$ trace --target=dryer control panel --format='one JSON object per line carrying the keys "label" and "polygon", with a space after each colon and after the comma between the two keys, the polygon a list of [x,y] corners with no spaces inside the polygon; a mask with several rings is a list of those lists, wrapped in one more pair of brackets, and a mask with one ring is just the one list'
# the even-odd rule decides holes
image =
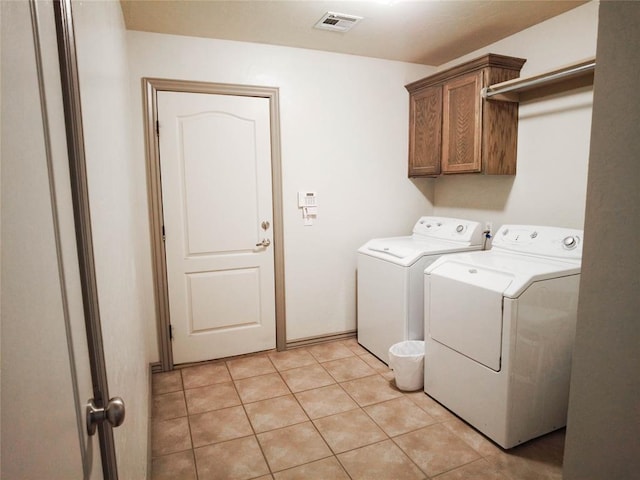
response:
{"label": "dryer control panel", "polygon": [[581,230],[556,227],[524,225],[503,225],[496,233],[493,239],[492,250],[511,251],[526,254],[565,259],[580,260],[582,255],[583,231]]}

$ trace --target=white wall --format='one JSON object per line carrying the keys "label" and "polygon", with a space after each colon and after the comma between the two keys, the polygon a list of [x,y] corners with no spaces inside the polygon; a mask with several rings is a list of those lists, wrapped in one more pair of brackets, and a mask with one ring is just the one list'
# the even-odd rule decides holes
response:
{"label": "white wall", "polygon": [[594,115],[591,143],[584,252],[570,398],[563,477],[567,480],[622,480],[637,478],[640,467],[640,316],[640,250],[637,245],[640,228],[640,137],[637,132],[640,113],[637,90],[640,73],[640,29],[640,2],[601,2],[600,9],[596,75],[594,97]]}
{"label": "white wall", "polygon": [[[285,249],[287,341],[355,330],[355,250],[371,237],[406,234],[420,215],[431,213],[432,181],[425,179],[413,181],[407,178],[408,124],[408,95],[403,86],[433,71],[430,67],[361,57],[274,46],[137,32],[127,32],[133,90],[138,95],[133,102],[137,109],[133,123],[137,160],[144,163],[141,100],[141,77],[154,77],[280,87]],[[298,190],[318,191],[319,217],[313,226],[304,226],[297,205]],[[144,178],[136,178],[137,188],[146,189]],[[150,323],[150,334],[155,337],[155,323]]]}
{"label": "white wall", "polygon": [[[435,214],[447,216],[458,216],[493,222],[495,231],[503,223],[521,223],[583,228],[592,105],[592,87],[589,86],[548,96],[532,98],[520,103],[519,118],[517,173],[515,177],[495,177],[475,175],[446,176],[435,180]],[[521,72],[522,77],[531,76],[595,56],[597,25],[598,3],[593,1],[438,68],[442,69],[490,52],[528,59]]]}
{"label": "white wall", "polygon": [[93,238],[99,301],[110,395],[124,397],[127,410],[125,423],[114,431],[120,478],[145,478],[147,465],[148,401],[148,365],[153,356],[146,325],[155,320],[150,275],[150,264],[144,172],[144,159],[133,154],[131,104],[137,100],[131,98],[124,25],[119,2],[74,2],[73,7],[77,46]]}

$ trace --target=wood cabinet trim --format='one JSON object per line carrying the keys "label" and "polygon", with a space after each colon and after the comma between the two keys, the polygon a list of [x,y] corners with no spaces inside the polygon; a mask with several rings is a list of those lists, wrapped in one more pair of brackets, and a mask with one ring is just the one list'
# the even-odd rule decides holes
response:
{"label": "wood cabinet trim", "polygon": [[405,88],[411,93],[415,92],[423,88],[443,83],[457,76],[464,75],[476,70],[480,70],[488,67],[492,67],[513,70],[519,72],[526,61],[525,59],[494,54],[488,54],[483,56],[429,76],[406,85]]}

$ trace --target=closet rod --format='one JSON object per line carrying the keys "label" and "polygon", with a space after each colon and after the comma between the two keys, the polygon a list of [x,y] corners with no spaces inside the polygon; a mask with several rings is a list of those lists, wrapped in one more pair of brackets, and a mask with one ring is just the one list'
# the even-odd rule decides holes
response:
{"label": "closet rod", "polygon": [[[563,68],[532,77],[512,80],[493,85],[482,89],[481,95],[485,99],[489,99],[495,96],[510,93],[515,93],[532,89],[536,87],[580,76],[593,72],[596,64],[595,59],[591,59],[586,61]],[[502,98],[503,100],[512,101],[518,101],[511,98]]]}

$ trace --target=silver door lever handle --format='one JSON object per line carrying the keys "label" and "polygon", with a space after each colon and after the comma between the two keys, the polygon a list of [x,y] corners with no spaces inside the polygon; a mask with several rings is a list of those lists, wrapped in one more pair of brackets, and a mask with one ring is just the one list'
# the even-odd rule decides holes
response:
{"label": "silver door lever handle", "polygon": [[261,241],[261,242],[256,244],[256,246],[261,247],[268,247],[271,243],[271,241],[267,238],[266,238]]}

